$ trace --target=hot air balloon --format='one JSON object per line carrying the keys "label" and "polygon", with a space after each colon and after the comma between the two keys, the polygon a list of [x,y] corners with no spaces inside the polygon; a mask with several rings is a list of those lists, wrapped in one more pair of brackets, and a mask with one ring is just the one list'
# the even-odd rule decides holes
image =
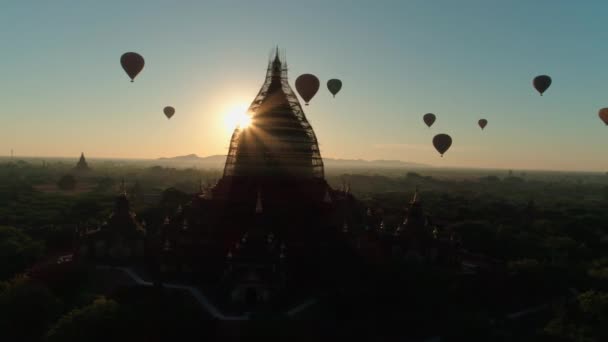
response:
{"label": "hot air balloon", "polygon": [[432,126],[436,119],[436,116],[432,113],[428,113],[423,116],[423,120],[428,127],[430,128]]}
{"label": "hot air balloon", "polygon": [[548,89],[552,82],[552,78],[546,75],[541,75],[534,78],[533,83],[534,88],[539,92],[541,96],[542,96],[544,92]]}
{"label": "hot air balloon", "polygon": [[485,119],[480,119],[478,122],[478,124],[481,128],[483,130],[487,124],[489,122]]}
{"label": "hot air balloon", "polygon": [[443,158],[443,155],[450,147],[452,143],[452,139],[449,135],[445,134],[437,134],[433,139],[433,144],[436,149],[441,155]]}
{"label": "hot air balloon", "polygon": [[335,99],[335,95],[341,90],[342,84],[341,80],[337,79],[331,79],[327,82],[327,86],[329,90],[332,94]]}
{"label": "hot air balloon", "polygon": [[121,56],[120,62],[123,68],[128,75],[131,79],[131,82],[133,82],[134,78],[140,73],[144,66],[145,62],[142,56],[134,52],[127,52]]}
{"label": "hot air balloon", "polygon": [[296,89],[304,101],[307,106],[308,103],[314,96],[317,92],[319,88],[320,84],[319,79],[315,76],[311,74],[303,74],[298,77],[295,82]]}
{"label": "hot air balloon", "polygon": [[599,115],[600,119],[607,125],[608,125],[608,108],[602,108],[601,110],[600,108]]}
{"label": "hot air balloon", "polygon": [[174,115],[175,111],[174,107],[168,106],[164,108],[163,111],[167,118],[169,119]]}

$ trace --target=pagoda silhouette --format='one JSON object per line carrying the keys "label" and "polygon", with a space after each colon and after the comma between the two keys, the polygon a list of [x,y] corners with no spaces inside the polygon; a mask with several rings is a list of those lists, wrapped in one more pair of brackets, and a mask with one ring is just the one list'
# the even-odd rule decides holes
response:
{"label": "pagoda silhouette", "polygon": [[107,219],[103,223],[94,228],[84,226],[77,229],[77,248],[75,253],[77,257],[86,260],[93,260],[111,264],[132,264],[135,260],[140,260],[144,257],[146,237],[146,233],[145,226],[137,220],[134,212],[132,212],[125,185],[123,180],[121,184],[121,190],[115,201],[114,209]]}
{"label": "pagoda silhouette", "polygon": [[[189,195],[170,188],[163,191],[154,223],[140,222],[130,208],[124,185],[117,199],[115,211],[106,222],[95,229],[79,229],[77,259],[98,263],[122,266],[143,266],[156,286],[181,284],[182,280],[202,288],[224,312],[240,313],[275,313],[297,308],[305,297],[314,297],[342,291],[368,291],[362,277],[375,274],[376,269],[390,264],[395,259],[456,264],[454,233],[433,223],[425,213],[417,189],[399,226],[381,211],[368,209],[351,193],[350,184],[344,183],[342,189],[332,189],[325,180],[323,163],[314,131],[288,81],[286,64],[277,49],[269,61],[264,84],[247,111],[252,120],[249,126],[237,127],[232,135],[222,178],[214,185],[203,186],[202,180],[198,192]],[[87,166],[82,154],[80,164]]]}
{"label": "pagoda silhouette", "polygon": [[189,276],[206,284],[218,284],[226,298],[232,298],[251,309],[263,307],[278,297],[297,290],[288,290],[289,284],[299,288],[318,288],[321,284],[320,273],[331,273],[332,254],[337,252],[344,215],[342,202],[347,198],[342,192],[331,189],[324,177],[323,163],[315,134],[288,82],[286,65],[277,48],[269,62],[265,80],[259,92],[248,109],[251,120],[250,126],[236,128],[232,136],[222,178],[213,186],[201,187],[190,202],[167,214],[156,236],[157,255],[152,257],[159,261],[159,271],[163,279],[172,279]]}
{"label": "pagoda silhouette", "polygon": [[289,85],[286,66],[277,49],[274,58],[269,64],[265,80],[258,94],[248,109],[248,113],[251,117],[251,124],[245,127],[236,127],[232,136],[222,178],[214,190],[214,197],[231,202],[255,202],[257,193],[261,192],[267,207],[282,206],[286,203],[318,202],[323,199],[328,188],[324,178],[324,168],[316,136],[304,113],[297,97]]}
{"label": "pagoda silhouette", "polygon": [[79,171],[89,171],[90,169],[83,153],[82,152],[78,162],[74,168],[74,170]]}
{"label": "pagoda silhouette", "polygon": [[[249,217],[248,223],[264,221],[264,234],[273,233],[283,238],[299,241],[303,238],[309,238],[315,228],[328,223],[315,220],[322,217],[325,221],[332,202],[327,200],[332,190],[324,179],[324,167],[315,133],[308,121],[298,99],[289,84],[286,64],[277,49],[273,57],[269,62],[265,80],[260,90],[248,109],[248,114],[251,118],[251,124],[245,127],[236,127],[232,135],[222,178],[211,191],[214,201],[233,216]],[[305,228],[295,226],[309,225]]]}

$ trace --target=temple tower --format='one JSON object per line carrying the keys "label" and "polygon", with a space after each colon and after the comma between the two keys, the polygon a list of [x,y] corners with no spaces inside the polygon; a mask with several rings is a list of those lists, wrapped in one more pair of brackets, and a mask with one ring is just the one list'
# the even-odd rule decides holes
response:
{"label": "temple tower", "polygon": [[259,191],[263,192],[265,201],[271,203],[275,200],[284,202],[296,199],[322,202],[327,189],[327,184],[324,179],[324,168],[315,134],[305,115],[297,97],[289,85],[287,74],[287,67],[277,48],[273,57],[269,62],[265,80],[258,94],[250,105],[247,113],[251,118],[251,123],[246,127],[236,127],[231,139],[223,176],[214,191],[214,197],[235,200],[255,201]]}
{"label": "temple tower", "polygon": [[265,81],[260,91],[248,109],[248,113],[251,117],[251,124],[245,128],[237,127],[233,133],[224,170],[224,177],[269,177],[294,178],[324,178],[323,163],[314,131],[308,122],[297,98],[288,82],[286,64],[282,62],[277,48],[274,58],[269,64]]}
{"label": "temple tower", "polygon": [[84,155],[84,153],[81,153],[81,155],[77,164],[74,169],[78,171],[85,171],[90,170],[90,169]]}

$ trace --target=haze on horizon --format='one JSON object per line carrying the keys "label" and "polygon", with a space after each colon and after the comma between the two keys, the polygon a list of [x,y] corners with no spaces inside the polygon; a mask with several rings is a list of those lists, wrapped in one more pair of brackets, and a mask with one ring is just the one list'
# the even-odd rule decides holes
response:
{"label": "haze on horizon", "polygon": [[[562,1],[527,2],[445,1],[338,1],[330,3],[323,1],[208,1],[204,2],[136,1],[75,2],[56,1],[34,4],[15,2],[4,5],[0,14],[0,104],[0,155],[43,156],[79,156],[82,150],[89,157],[130,158],[160,158],[195,153],[201,156],[226,154],[235,114],[244,110],[257,94],[264,78],[269,52],[277,44],[286,52],[291,85],[301,73],[315,73],[322,82],[320,91],[305,111],[319,139],[322,156],[349,159],[387,159],[450,167],[466,167],[608,171],[604,148],[608,140],[608,129],[597,117],[598,108],[608,107],[606,62],[608,33],[603,26],[608,3],[597,1],[578,3]],[[146,67],[132,84],[118,63],[121,53],[135,50],[146,58]],[[431,139],[437,133],[450,133],[455,143],[442,159],[432,146]],[[550,74],[554,83],[542,98],[531,87],[533,76]],[[324,86],[329,78],[341,78],[345,84],[334,100]],[[438,119],[430,130],[422,123],[423,113],[434,112]],[[161,111],[166,104],[176,107],[176,115],[168,121]],[[476,125],[478,118],[488,118],[488,127],[482,132]]]}

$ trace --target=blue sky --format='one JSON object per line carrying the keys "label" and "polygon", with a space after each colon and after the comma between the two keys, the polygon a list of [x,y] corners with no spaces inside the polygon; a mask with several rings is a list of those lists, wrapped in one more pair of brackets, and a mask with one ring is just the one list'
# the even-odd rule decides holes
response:
{"label": "blue sky", "polygon": [[[42,156],[78,156],[81,151],[92,157],[155,157],[195,153],[202,155],[226,153],[231,131],[224,117],[253,99],[262,84],[269,52],[277,44],[286,51],[291,82],[301,73],[315,73],[324,84],[330,78],[341,78],[345,86],[334,100],[323,86],[305,111],[317,134],[323,156],[343,158],[396,159],[445,166],[608,171],[605,148],[608,144],[608,128],[598,119],[597,110],[608,105],[608,30],[604,29],[608,3],[601,1],[236,1],[55,1],[6,1],[0,7],[0,156],[14,149],[17,155]],[[147,65],[132,85],[118,63],[121,53],[134,50],[145,57]],[[432,135],[448,132],[455,142],[442,159],[431,146]],[[542,98],[531,87],[532,77],[541,74],[551,75],[554,83]],[[431,130],[422,123],[423,113],[434,112],[438,118]],[[176,115],[168,121],[161,112],[167,104],[176,107]],[[480,117],[490,122],[483,132],[476,125]]]}

